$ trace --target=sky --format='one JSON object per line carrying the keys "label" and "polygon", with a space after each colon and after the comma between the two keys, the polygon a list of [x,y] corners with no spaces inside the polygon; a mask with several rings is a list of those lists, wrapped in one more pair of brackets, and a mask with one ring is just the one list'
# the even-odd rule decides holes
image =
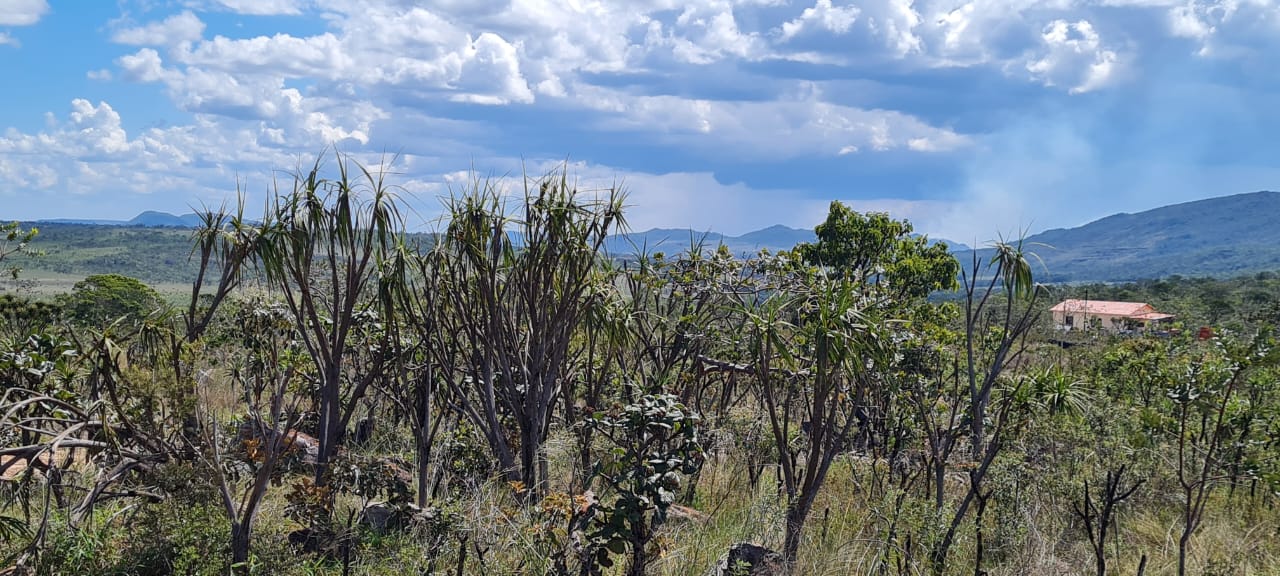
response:
{"label": "sky", "polygon": [[513,184],[564,165],[584,188],[625,187],[632,230],[683,226],[735,235],[775,224],[809,228],[821,221],[831,200],[912,220],[917,231],[972,244],[1200,198],[1280,188],[1280,0],[298,0],[0,0],[0,219],[129,218],[146,209],[182,213],[235,198],[239,187],[253,204],[328,149],[389,172],[418,228],[436,219],[442,197],[463,190],[475,175]]}

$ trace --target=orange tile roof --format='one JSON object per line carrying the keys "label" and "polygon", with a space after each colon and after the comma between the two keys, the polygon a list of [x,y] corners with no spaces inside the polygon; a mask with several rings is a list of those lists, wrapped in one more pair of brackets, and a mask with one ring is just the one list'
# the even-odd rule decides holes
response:
{"label": "orange tile roof", "polygon": [[1149,304],[1138,302],[1127,302],[1073,299],[1067,299],[1054,306],[1049,310],[1057,312],[1086,313],[1119,316],[1137,316],[1147,313],[1155,313],[1154,309]]}

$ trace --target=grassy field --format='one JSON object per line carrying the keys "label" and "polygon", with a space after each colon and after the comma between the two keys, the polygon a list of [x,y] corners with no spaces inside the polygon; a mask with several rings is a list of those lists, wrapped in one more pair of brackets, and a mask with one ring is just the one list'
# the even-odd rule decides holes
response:
{"label": "grassy field", "polygon": [[190,282],[195,276],[195,265],[189,260],[192,230],[182,229],[58,224],[40,224],[38,234],[30,246],[38,254],[14,256],[12,263],[25,270],[24,277],[44,281],[51,286],[47,290],[57,290],[66,279],[94,274],[116,273],[137,278],[160,289],[165,284]]}
{"label": "grassy field", "polygon": [[[88,274],[61,273],[38,269],[24,269],[19,279],[0,281],[0,294],[12,294],[37,300],[48,300],[72,291],[76,283],[84,279]],[[158,292],[166,301],[177,302],[189,296],[191,284],[177,282],[148,282],[147,284]]]}

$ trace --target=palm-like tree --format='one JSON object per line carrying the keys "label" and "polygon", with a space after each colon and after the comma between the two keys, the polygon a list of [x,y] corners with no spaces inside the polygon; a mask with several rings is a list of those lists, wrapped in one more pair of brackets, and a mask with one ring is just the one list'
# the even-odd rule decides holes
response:
{"label": "palm-like tree", "polygon": [[537,179],[526,178],[523,201],[515,216],[510,214],[499,184],[488,180],[473,180],[470,190],[448,202],[450,222],[443,242],[448,264],[442,289],[449,295],[444,309],[457,316],[456,335],[462,342],[461,377],[450,378],[459,411],[482,432],[508,480],[527,489],[527,500],[535,503],[545,487],[548,463],[543,448],[549,430],[551,412],[563,392],[562,381],[570,376],[574,337],[589,314],[602,275],[596,274],[606,238],[626,225],[622,217],[623,192],[614,186],[590,198],[571,183],[566,170]]}
{"label": "palm-like tree", "polygon": [[[192,285],[191,298],[183,318],[185,326],[185,337],[188,343],[195,342],[205,330],[224,299],[240,284],[244,267],[250,263],[260,240],[260,229],[244,218],[244,195],[240,192],[234,213],[228,211],[224,204],[215,210],[206,207],[196,212],[202,222],[194,232],[192,254],[198,258],[197,276]],[[202,294],[206,280],[210,274],[217,274],[216,285],[207,303],[203,302]]]}
{"label": "palm-like tree", "polygon": [[295,172],[289,192],[276,194],[256,244],[256,257],[270,286],[282,296],[298,326],[300,339],[314,362],[319,381],[316,402],[319,419],[316,482],[323,485],[329,461],[335,453],[360,399],[387,367],[387,355],[381,353],[389,348],[386,332],[361,374],[348,373],[349,356],[361,352],[349,346],[361,320],[377,314],[381,286],[401,280],[383,275],[383,265],[403,235],[403,221],[393,189],[385,182],[385,172],[374,172],[340,154],[336,156],[337,177],[331,180],[322,176],[322,159],[318,159],[308,172]]}

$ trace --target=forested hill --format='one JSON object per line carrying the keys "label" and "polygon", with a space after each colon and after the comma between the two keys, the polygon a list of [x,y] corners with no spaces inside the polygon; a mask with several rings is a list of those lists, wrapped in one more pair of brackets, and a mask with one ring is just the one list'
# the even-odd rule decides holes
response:
{"label": "forested hill", "polygon": [[[1221,277],[1280,269],[1280,192],[1261,191],[1171,205],[1133,214],[1123,213],[1106,217],[1076,228],[1049,230],[1026,238],[1026,247],[1043,261],[1045,267],[1035,264],[1039,279],[1048,282],[1121,281],[1166,277],[1172,275]],[[968,262],[969,252],[958,253],[962,263]]]}

